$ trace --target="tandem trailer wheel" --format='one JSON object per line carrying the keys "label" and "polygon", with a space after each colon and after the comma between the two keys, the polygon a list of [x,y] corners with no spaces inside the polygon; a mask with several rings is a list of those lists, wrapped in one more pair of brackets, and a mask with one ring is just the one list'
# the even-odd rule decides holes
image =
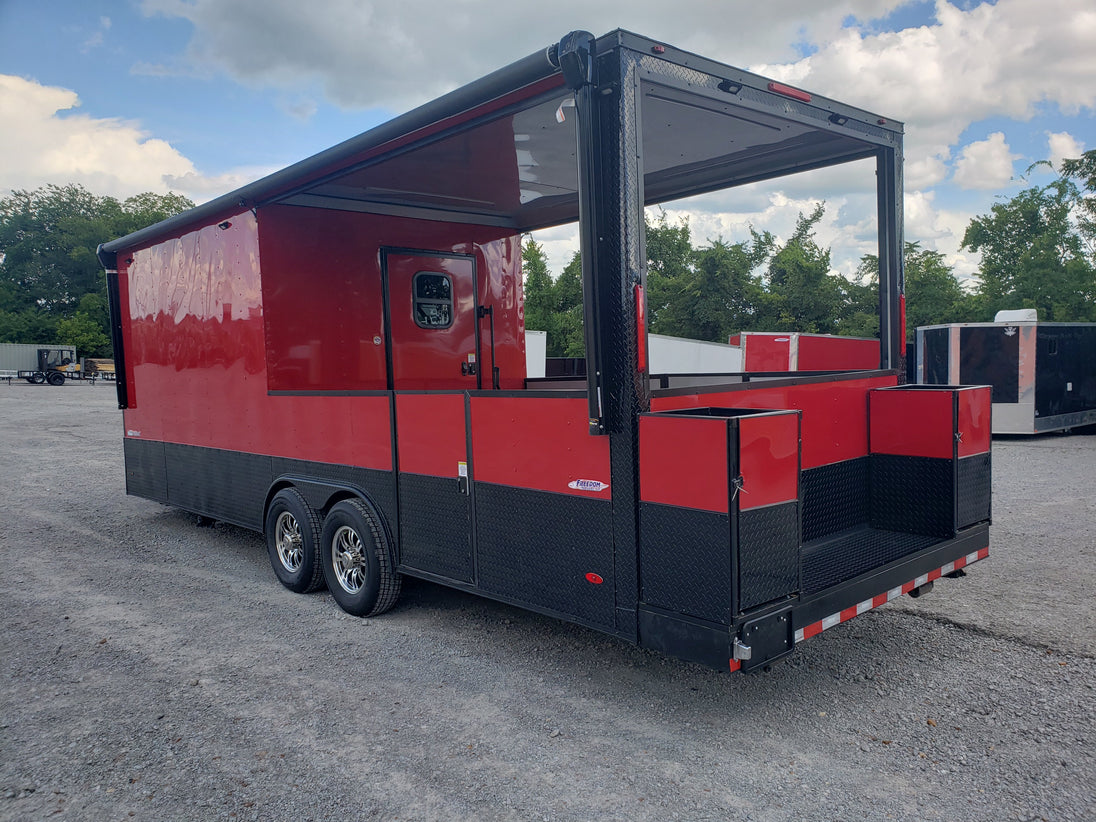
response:
{"label": "tandem trailer wheel", "polygon": [[385,531],[376,514],[360,499],[346,499],[332,506],[325,519],[321,539],[323,572],[332,595],[341,608],[348,613],[357,616],[375,616],[387,611],[397,602],[403,578],[396,572]]}
{"label": "tandem trailer wheel", "polygon": [[319,558],[321,530],[320,518],[295,488],[285,488],[276,493],[270,504],[265,518],[264,529],[271,565],[278,579],[287,589],[299,593],[307,593],[321,588],[324,584],[323,569]]}

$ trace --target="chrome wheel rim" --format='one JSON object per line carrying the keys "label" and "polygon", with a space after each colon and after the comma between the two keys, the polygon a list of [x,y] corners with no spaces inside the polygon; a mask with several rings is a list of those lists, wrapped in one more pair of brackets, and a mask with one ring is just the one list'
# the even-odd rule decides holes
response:
{"label": "chrome wheel rim", "polygon": [[295,573],[299,571],[303,563],[304,555],[303,539],[299,522],[290,512],[282,512],[277,519],[275,534],[276,547],[279,560],[285,569],[291,573]]}
{"label": "chrome wheel rim", "polygon": [[342,526],[335,533],[331,546],[332,565],[339,584],[348,594],[357,594],[365,584],[366,574],[364,546],[360,536],[356,530],[348,526]]}

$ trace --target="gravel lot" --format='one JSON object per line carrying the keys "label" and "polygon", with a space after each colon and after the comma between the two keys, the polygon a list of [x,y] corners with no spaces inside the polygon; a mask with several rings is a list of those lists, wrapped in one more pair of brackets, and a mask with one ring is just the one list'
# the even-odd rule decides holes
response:
{"label": "gravel lot", "polygon": [[409,582],[399,606],[384,617],[362,621],[342,614],[327,594],[294,595],[276,583],[260,536],[232,527],[198,528],[192,516],[124,495],[120,416],[111,386],[16,384],[0,386],[2,653],[0,693],[0,820],[241,819],[245,820],[458,819],[569,820],[1092,820],[1096,814],[1096,614],[1091,597],[1096,585],[1096,437],[1091,432],[994,441],[994,518],[990,558],[917,601],[903,598],[807,642],[766,675],[723,674],[650,654],[594,632],[425,583]]}

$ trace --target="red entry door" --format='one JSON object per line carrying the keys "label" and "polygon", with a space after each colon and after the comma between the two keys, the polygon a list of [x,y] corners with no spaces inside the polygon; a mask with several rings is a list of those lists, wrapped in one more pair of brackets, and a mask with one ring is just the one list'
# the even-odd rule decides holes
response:
{"label": "red entry door", "polygon": [[389,350],[391,354],[391,388],[397,390],[466,389],[479,387],[479,345],[477,329],[474,261],[470,258],[423,253],[385,252],[385,264],[389,313]]}

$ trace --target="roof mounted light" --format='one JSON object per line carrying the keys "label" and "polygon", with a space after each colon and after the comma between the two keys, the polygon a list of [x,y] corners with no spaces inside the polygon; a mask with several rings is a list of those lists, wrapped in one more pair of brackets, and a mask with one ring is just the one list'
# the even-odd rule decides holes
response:
{"label": "roof mounted light", "polygon": [[781,83],[775,82],[768,82],[768,89],[770,91],[803,102],[811,103],[812,97],[809,93]]}

